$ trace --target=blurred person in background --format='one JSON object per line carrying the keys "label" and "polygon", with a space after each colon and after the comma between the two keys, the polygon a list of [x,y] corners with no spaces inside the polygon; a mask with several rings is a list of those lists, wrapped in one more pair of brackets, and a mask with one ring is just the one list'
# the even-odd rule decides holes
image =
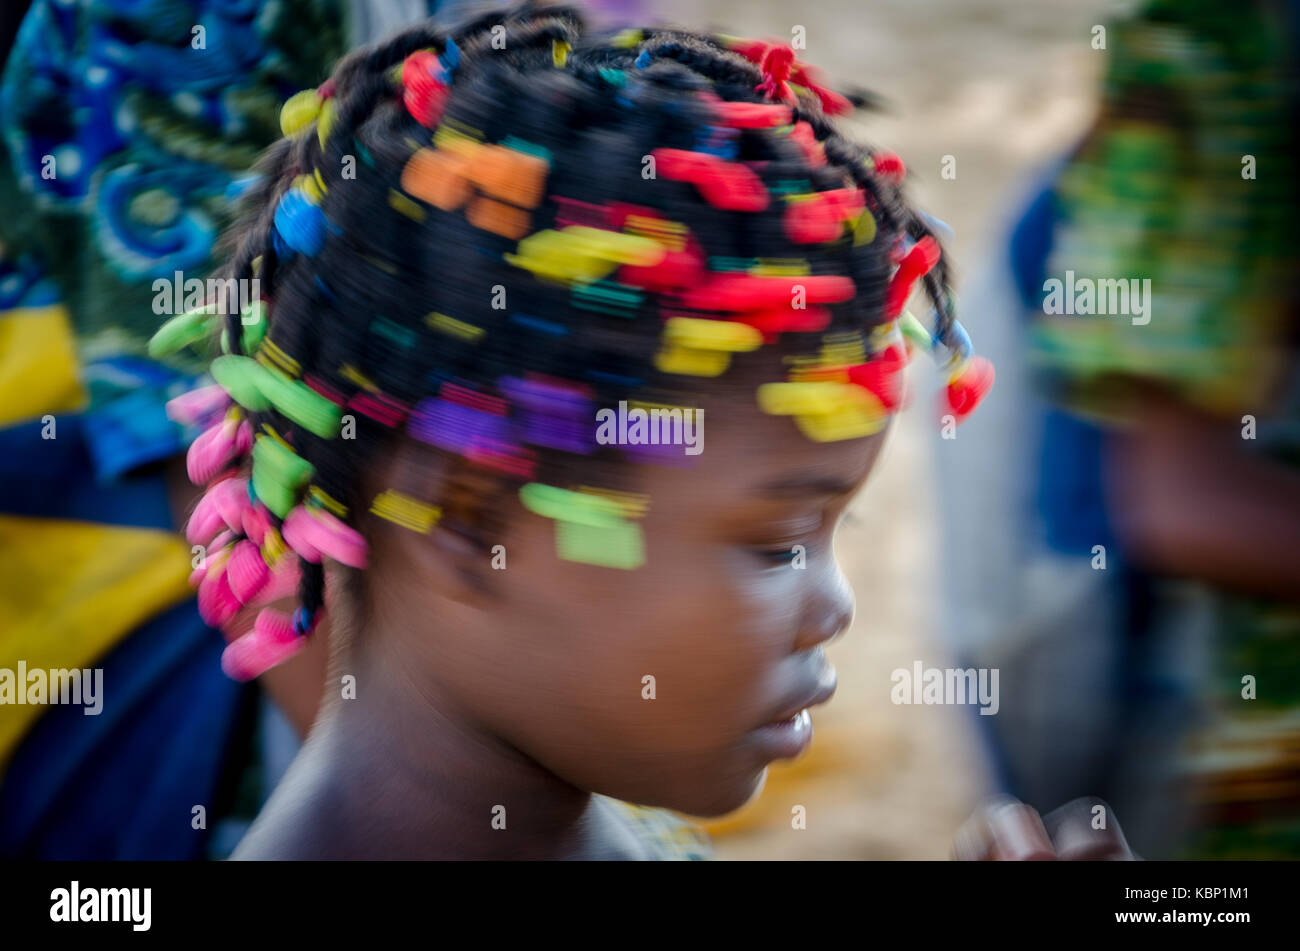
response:
{"label": "blurred person in background", "polygon": [[108,0],[70,4],[39,0],[6,7],[0,34],[5,67],[0,99],[4,146],[0,151],[0,668],[102,668],[109,700],[93,718],[76,706],[5,705],[0,711],[0,855],[31,858],[144,859],[196,858],[227,853],[294,753],[314,714],[324,658],[309,654],[253,687],[232,682],[220,672],[221,636],[201,621],[185,577],[190,548],[175,533],[196,497],[184,478],[183,449],[195,433],[167,417],[165,402],[195,384],[202,367],[151,360],[144,344],[160,324],[158,280],[206,278],[213,264],[213,246],[257,153],[278,136],[282,101],[326,71],[349,44],[369,39],[433,12],[425,0],[243,0],[239,2]]}
{"label": "blurred person in background", "polygon": [[[1041,807],[1092,791],[1114,804],[1137,851],[1149,857],[1254,858],[1300,856],[1300,404],[1297,376],[1296,114],[1297,4],[1259,1],[1240,4],[1161,0],[1108,27],[1106,77],[1098,118],[1082,144],[1053,171],[1017,225],[1002,264],[971,283],[963,300],[984,327],[986,352],[1001,366],[1000,394],[944,454],[940,472],[953,582],[947,630],[967,661],[1002,669],[1000,715],[981,723],[1003,789]],[[1118,280],[1138,295],[1123,313],[1105,310],[1103,282]]]}

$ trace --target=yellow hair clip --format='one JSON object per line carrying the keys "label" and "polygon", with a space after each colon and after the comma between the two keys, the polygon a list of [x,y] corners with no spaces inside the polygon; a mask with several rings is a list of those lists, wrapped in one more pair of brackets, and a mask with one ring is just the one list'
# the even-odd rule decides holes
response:
{"label": "yellow hair clip", "polygon": [[655,354],[654,365],[661,372],[668,374],[708,377],[716,377],[726,371],[730,364],[730,354],[724,351],[702,350],[668,345]]}
{"label": "yellow hair clip", "polygon": [[288,99],[282,107],[280,114],[280,123],[284,136],[292,136],[303,130],[317,119],[325,100],[315,88],[300,91]]}
{"label": "yellow hair clip", "polygon": [[562,228],[560,234],[566,237],[577,251],[617,263],[645,267],[651,267],[661,262],[667,253],[663,245],[652,238],[577,225]]}
{"label": "yellow hair clip", "polygon": [[877,222],[870,210],[864,208],[853,227],[854,241],[854,246],[860,246],[871,243],[875,238],[877,231]]}
{"label": "yellow hair clip", "polygon": [[323,188],[323,184],[317,174],[303,174],[294,179],[292,185],[300,190],[307,199],[314,205],[319,205],[325,192]]}
{"label": "yellow hair clip", "polygon": [[730,352],[752,351],[763,344],[762,334],[755,328],[737,321],[680,317],[671,317],[666,324],[664,334],[666,340],[675,345],[696,349]]}
{"label": "yellow hair clip", "polygon": [[667,252],[664,246],[650,238],[581,226],[570,226],[560,230],[546,229],[526,237],[518,243],[517,254],[505,254],[505,259],[514,266],[528,270],[539,277],[567,283],[589,283],[605,277],[622,263],[649,267],[660,262]]}
{"label": "yellow hair clip", "polygon": [[788,382],[764,384],[758,388],[758,403],[764,413],[793,416],[800,430],[811,439],[821,442],[837,441],[870,435],[883,429],[888,417],[886,409],[871,392],[856,384],[835,382]]}
{"label": "yellow hair clip", "polygon": [[626,233],[653,239],[663,245],[671,252],[677,253],[685,250],[688,228],[684,223],[632,214],[625,217],[624,226]]}
{"label": "yellow hair clip", "polygon": [[316,119],[318,140],[321,149],[325,149],[334,120],[336,112],[333,98],[323,101]]}
{"label": "yellow hair clip", "polygon": [[422,533],[429,533],[440,517],[442,511],[439,507],[427,504],[395,490],[388,489],[373,500],[370,512],[397,525]]}
{"label": "yellow hair clip", "polygon": [[340,518],[347,518],[348,508],[324,490],[318,486],[313,485],[308,488],[308,495],[321,507],[332,512]]}
{"label": "yellow hair clip", "polygon": [[484,328],[456,319],[444,314],[433,312],[425,317],[425,323],[433,330],[464,340],[472,342],[476,341],[485,334]]}
{"label": "yellow hair clip", "polygon": [[756,264],[748,269],[747,273],[753,276],[807,276],[811,274],[811,268],[807,259],[764,259],[760,258]]}
{"label": "yellow hair clip", "polygon": [[756,350],[763,342],[763,334],[749,325],[733,321],[678,317],[672,317],[667,322],[664,333],[665,346],[655,355],[655,365],[661,372],[680,375],[715,377],[728,370],[732,353]]}
{"label": "yellow hair clip", "polygon": [[642,29],[634,28],[628,28],[623,30],[610,39],[610,45],[616,48],[629,48],[639,45],[643,40],[644,33]]}
{"label": "yellow hair clip", "polygon": [[268,526],[263,536],[260,550],[264,559],[270,567],[274,567],[279,560],[286,554],[287,548],[279,531],[273,526]]}

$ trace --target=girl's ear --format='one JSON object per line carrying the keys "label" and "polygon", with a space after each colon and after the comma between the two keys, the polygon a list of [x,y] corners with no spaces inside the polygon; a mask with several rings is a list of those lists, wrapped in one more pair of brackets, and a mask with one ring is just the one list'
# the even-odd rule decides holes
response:
{"label": "girl's ear", "polygon": [[371,567],[393,580],[400,579],[468,607],[486,607],[493,596],[492,547],[503,543],[507,523],[501,512],[511,504],[511,484],[503,478],[420,442],[406,441],[398,444],[385,463],[365,480],[368,509],[362,516],[364,532],[371,541]]}

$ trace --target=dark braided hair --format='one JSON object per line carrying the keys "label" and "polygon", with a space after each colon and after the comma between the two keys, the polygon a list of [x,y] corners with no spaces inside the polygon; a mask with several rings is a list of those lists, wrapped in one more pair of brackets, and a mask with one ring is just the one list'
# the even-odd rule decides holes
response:
{"label": "dark braided hair", "polygon": [[[833,389],[775,391],[765,410],[793,415],[814,439],[864,434],[865,404],[887,412],[896,402],[880,369],[901,370],[901,308],[913,281],[920,277],[935,310],[932,332],[906,314],[913,343],[948,344],[956,326],[938,239],[901,197],[901,162],[844,139],[824,111],[825,91],[798,84],[776,103],[768,96],[785,81],[767,55],[761,67],[722,38],[667,28],[589,35],[576,9],[529,2],[446,27],[427,22],[344,58],[321,89],[298,94],[285,108],[286,138],[267,150],[229,242],[228,278],[259,281],[266,309],[224,315],[223,347],[212,372],[235,399],[217,451],[220,482],[237,473],[250,443],[255,443],[247,498],[221,487],[229,554],[201,579],[200,606],[218,624],[267,589],[287,544],[300,555],[299,610],[291,624],[294,639],[312,630],[324,603],[323,557],[358,563],[356,525],[365,505],[361,466],[399,435],[411,435],[525,486],[534,512],[600,525],[626,515],[626,503],[545,485],[565,460],[619,456],[589,443],[591,408],[631,398],[671,401],[686,375],[716,376],[732,354],[769,342],[791,370],[788,383]],[[387,491],[370,511],[426,531],[442,513],[438,506]],[[290,650],[287,646],[226,664],[236,676],[252,676]],[[287,627],[260,619],[253,641],[287,643]],[[810,313],[789,325],[791,289],[807,290]],[[953,362],[963,374],[972,368],[967,341]],[[196,519],[221,528],[215,514],[196,511]],[[972,408],[949,400],[958,417]]]}

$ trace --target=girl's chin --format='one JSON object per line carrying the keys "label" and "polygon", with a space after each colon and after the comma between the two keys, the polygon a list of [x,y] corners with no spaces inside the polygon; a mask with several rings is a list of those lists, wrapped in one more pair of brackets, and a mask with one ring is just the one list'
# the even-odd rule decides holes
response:
{"label": "girl's chin", "polygon": [[683,795],[669,797],[671,801],[661,801],[658,805],[684,814],[701,818],[714,818],[724,816],[743,807],[758,797],[765,785],[768,771],[766,765],[739,778],[734,774],[725,778],[713,777],[705,782],[696,784],[696,788]]}

